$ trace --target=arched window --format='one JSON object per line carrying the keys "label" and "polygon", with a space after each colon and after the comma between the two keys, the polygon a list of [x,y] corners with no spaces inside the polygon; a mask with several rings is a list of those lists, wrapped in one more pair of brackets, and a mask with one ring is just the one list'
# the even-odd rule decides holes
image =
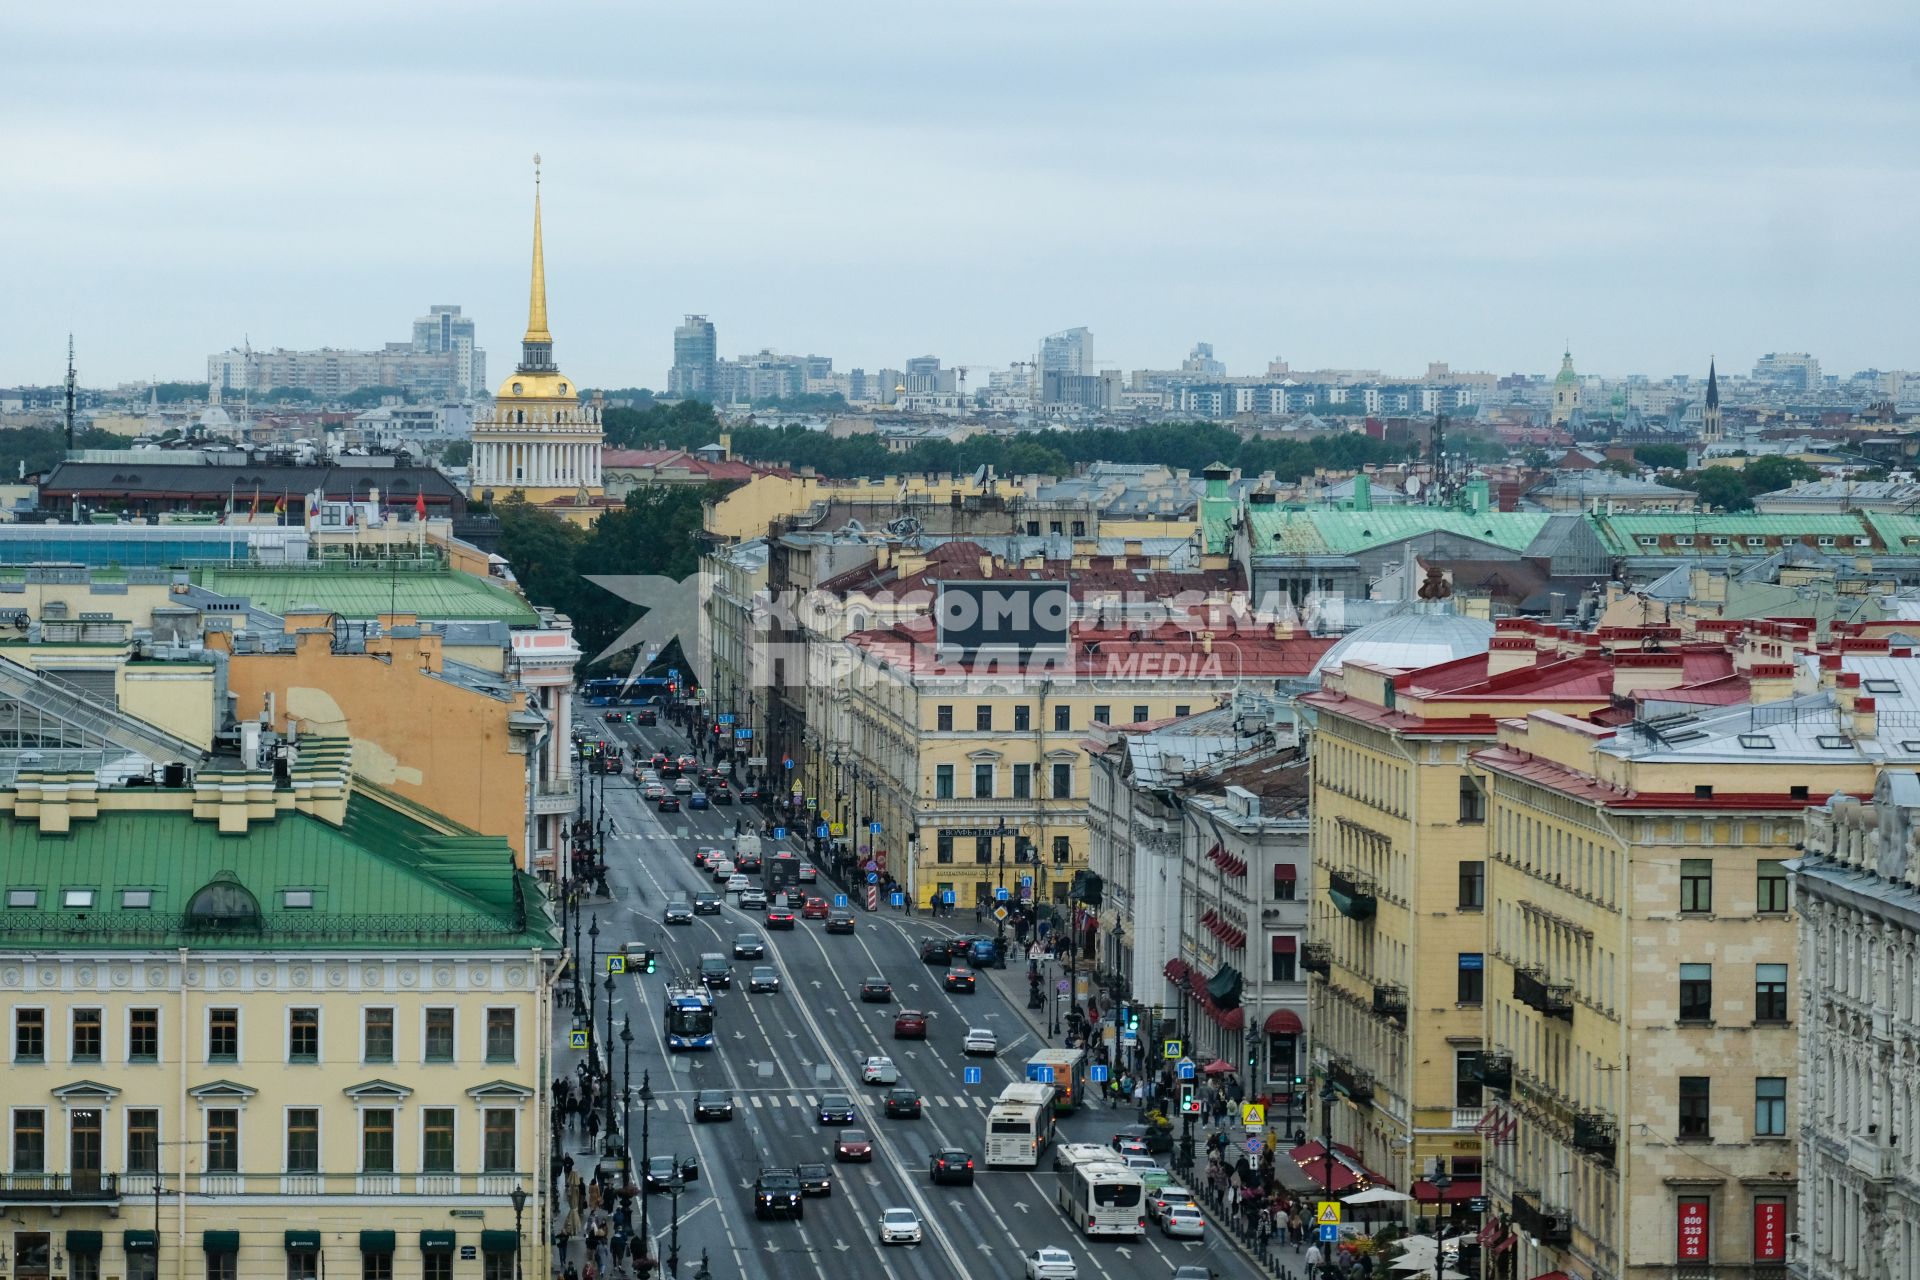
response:
{"label": "arched window", "polygon": [[253,893],[241,884],[233,870],[223,870],[193,895],[186,908],[186,923],[191,928],[214,931],[258,930],[261,924],[259,904]]}

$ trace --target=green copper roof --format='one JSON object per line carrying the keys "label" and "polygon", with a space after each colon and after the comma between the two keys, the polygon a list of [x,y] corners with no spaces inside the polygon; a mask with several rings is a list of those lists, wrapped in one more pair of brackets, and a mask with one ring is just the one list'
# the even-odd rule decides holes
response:
{"label": "green copper roof", "polygon": [[[222,835],[214,822],[195,820],[188,811],[105,811],[96,819],[76,820],[68,834],[43,835],[36,824],[0,816],[5,843],[0,862],[5,889],[38,889],[37,907],[0,907],[0,947],[150,949],[157,946],[257,950],[336,949],[347,946],[407,951],[552,948],[554,943],[542,892],[532,879],[514,869],[512,851],[502,838],[440,833],[373,794],[355,791],[341,828],[295,810],[252,824],[244,835]],[[257,909],[194,923],[189,908],[202,888],[218,883],[214,898],[231,906],[251,898]],[[93,904],[85,909],[65,907],[67,889],[93,890]],[[123,907],[124,889],[150,893],[147,907]],[[288,905],[287,890],[310,892],[311,906]]]}
{"label": "green copper roof", "polygon": [[1703,537],[1724,536],[1735,539],[1751,536],[1785,539],[1824,536],[1849,539],[1873,533],[1858,514],[1764,514],[1750,512],[1718,515],[1682,513],[1619,514],[1591,517],[1608,549],[1616,554],[1635,554],[1641,552],[1637,539],[1642,536],[1670,537],[1675,535]]}
{"label": "green copper roof", "polygon": [[1544,513],[1489,512],[1477,515],[1451,509],[1419,506],[1380,507],[1370,511],[1289,510],[1248,507],[1254,557],[1344,555],[1434,532],[1445,532],[1494,544],[1517,553],[1527,549],[1550,517]]}
{"label": "green copper roof", "polygon": [[538,626],[539,616],[523,599],[504,586],[467,574],[445,569],[388,571],[373,567],[359,569],[248,568],[207,567],[193,571],[194,581],[206,590],[247,599],[257,608],[280,616],[301,607],[319,608],[353,619],[373,618],[388,612],[411,612],[424,621],[502,621],[515,626]]}

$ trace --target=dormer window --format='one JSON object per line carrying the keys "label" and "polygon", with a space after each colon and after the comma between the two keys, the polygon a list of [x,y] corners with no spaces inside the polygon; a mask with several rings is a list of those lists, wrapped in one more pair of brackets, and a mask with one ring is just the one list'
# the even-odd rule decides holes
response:
{"label": "dormer window", "polygon": [[94,890],[87,888],[68,888],[63,891],[63,906],[72,909],[89,909],[93,907],[95,895]]}
{"label": "dormer window", "polygon": [[559,393],[565,395],[568,391],[567,385],[563,382],[559,384],[558,389]]}
{"label": "dormer window", "polygon": [[520,382],[514,382],[511,387],[513,395],[521,395],[524,391],[524,384]]}

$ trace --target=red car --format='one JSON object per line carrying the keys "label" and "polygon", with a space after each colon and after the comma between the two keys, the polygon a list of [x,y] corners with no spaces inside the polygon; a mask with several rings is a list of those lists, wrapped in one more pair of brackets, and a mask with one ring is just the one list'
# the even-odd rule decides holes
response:
{"label": "red car", "polygon": [[808,919],[826,919],[829,914],[827,899],[819,897],[808,897],[802,908],[802,917]]}
{"label": "red car", "polygon": [[794,913],[785,907],[772,907],[766,913],[765,919],[768,928],[786,929],[790,930],[796,928],[796,919]]}
{"label": "red car", "polygon": [[927,1036],[927,1016],[925,1012],[903,1008],[896,1016],[894,1027],[894,1039],[914,1039],[925,1040]]}
{"label": "red car", "polygon": [[872,1162],[872,1149],[870,1140],[866,1132],[854,1129],[846,1129],[839,1132],[835,1148],[836,1160],[843,1162]]}

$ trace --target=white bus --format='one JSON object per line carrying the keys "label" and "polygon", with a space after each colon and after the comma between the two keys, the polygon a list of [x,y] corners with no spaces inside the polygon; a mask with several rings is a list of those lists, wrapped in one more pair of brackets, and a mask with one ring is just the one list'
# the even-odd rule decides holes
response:
{"label": "white bus", "polygon": [[1071,1165],[1061,1171],[1058,1195],[1059,1210],[1089,1239],[1101,1236],[1144,1236],[1146,1232],[1145,1189],[1141,1173],[1117,1163],[1088,1161]]}
{"label": "white bus", "polygon": [[1052,1084],[1022,1081],[1007,1085],[989,1110],[985,1148],[985,1160],[988,1167],[1038,1167],[1042,1156],[1053,1144],[1055,1129]]}

